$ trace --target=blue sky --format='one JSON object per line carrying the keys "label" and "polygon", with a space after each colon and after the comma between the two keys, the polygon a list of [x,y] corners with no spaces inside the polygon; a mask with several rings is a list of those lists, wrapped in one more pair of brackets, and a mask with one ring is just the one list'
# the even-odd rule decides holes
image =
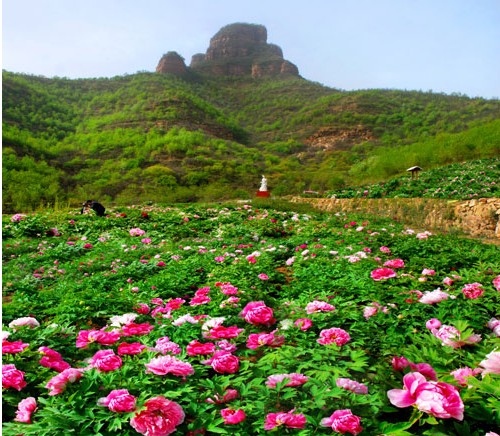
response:
{"label": "blue sky", "polygon": [[261,24],[267,27],[269,43],[280,45],[286,59],[296,64],[302,77],[332,87],[345,90],[387,88],[464,94],[471,97],[500,98],[500,0],[255,0],[249,1],[223,0],[2,0],[2,68],[8,71],[71,78],[109,77],[145,71],[154,71],[161,56],[168,51],[177,51],[189,64],[193,54],[206,52],[211,37],[223,26],[237,22]]}

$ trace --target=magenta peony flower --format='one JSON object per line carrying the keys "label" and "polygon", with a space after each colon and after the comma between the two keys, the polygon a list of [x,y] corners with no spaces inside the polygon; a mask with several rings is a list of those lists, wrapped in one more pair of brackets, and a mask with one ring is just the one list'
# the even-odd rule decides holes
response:
{"label": "magenta peony flower", "polygon": [[370,277],[375,281],[379,281],[391,278],[396,277],[396,272],[393,270],[389,268],[377,268],[371,272]]}
{"label": "magenta peony flower", "polygon": [[269,326],[275,323],[277,321],[273,316],[273,308],[267,307],[263,301],[255,301],[247,304],[244,308],[240,315],[242,317],[249,323],[253,325],[260,325]]}
{"label": "magenta peony flower", "polygon": [[146,335],[150,333],[154,328],[154,326],[148,323],[144,323],[138,324],[134,323],[130,323],[128,324],[123,326],[121,331],[123,336],[144,335]]}
{"label": "magenta peony flower", "polygon": [[302,385],[308,381],[308,377],[298,373],[291,373],[287,374],[279,374],[268,376],[266,383],[267,388],[275,388],[278,383],[281,383],[286,380],[287,382],[284,387],[294,387]]}
{"label": "magenta peony flower", "polygon": [[133,355],[140,354],[146,347],[146,346],[138,342],[131,343],[127,343],[123,342],[118,345],[118,347],[117,351],[118,355]]}
{"label": "magenta peony flower", "polygon": [[194,374],[194,370],[190,363],[181,360],[177,358],[170,355],[166,355],[151,359],[150,363],[145,364],[147,373],[152,373],[156,375],[164,375],[171,374],[175,376],[184,377]]}
{"label": "magenta peony flower", "polygon": [[363,429],[360,424],[360,417],[353,415],[350,409],[345,409],[341,410],[336,410],[329,418],[325,418],[321,420],[321,425],[327,427],[331,427],[333,431],[343,434],[348,433],[355,435],[359,434]]}
{"label": "magenta peony flower", "polygon": [[245,330],[236,326],[226,327],[220,325],[214,327],[204,334],[204,337],[210,339],[232,339],[238,337],[240,333]]}
{"label": "magenta peony flower", "polygon": [[91,360],[91,365],[95,368],[102,372],[108,372],[113,371],[121,367],[123,363],[121,357],[115,354],[113,350],[108,349],[106,350],[101,350],[95,353]]}
{"label": "magenta peony flower", "polygon": [[404,357],[398,357],[394,356],[392,360],[392,365],[393,369],[397,371],[401,371],[410,365],[410,362]]}
{"label": "magenta peony flower", "polygon": [[454,418],[458,420],[463,420],[464,405],[457,390],[454,386],[443,382],[427,381],[423,375],[417,372],[406,374],[403,378],[404,389],[393,389],[388,391],[387,394],[390,402],[397,407],[403,408],[415,405],[419,410],[429,414],[438,418]]}
{"label": "magenta peony flower", "polygon": [[314,300],[306,305],[305,309],[307,314],[310,314],[318,312],[324,312],[336,310],[334,306],[328,303],[322,301]]}
{"label": "magenta peony flower", "polygon": [[277,427],[282,426],[287,428],[304,429],[306,422],[306,417],[302,414],[294,414],[294,409],[289,412],[269,413],[265,419],[264,430],[271,430]]}
{"label": "magenta peony flower", "polygon": [[206,355],[213,354],[215,351],[215,345],[212,343],[201,343],[197,340],[193,340],[187,345],[186,350],[188,355],[191,356],[202,355]]}
{"label": "magenta peony flower", "polygon": [[6,340],[2,340],[2,354],[16,354],[21,352],[25,350],[30,345],[27,343],[23,343],[22,341],[18,341],[10,342]]}
{"label": "magenta peony flower", "polygon": [[356,381],[346,378],[337,378],[336,383],[337,387],[339,387],[350,391],[356,394],[367,394],[368,392],[368,387],[365,385]]}
{"label": "magenta peony flower", "polygon": [[482,284],[477,282],[475,283],[467,284],[463,287],[462,292],[466,298],[471,299],[476,299],[483,295],[484,291],[483,287],[482,289]]}
{"label": "magenta peony flower", "polygon": [[113,390],[109,393],[107,397],[100,398],[97,402],[98,406],[103,406],[108,407],[111,411],[119,413],[125,413],[134,411],[136,407],[136,399],[133,395],[129,394],[128,389],[122,389],[118,390]]}
{"label": "magenta peony flower", "polygon": [[69,368],[60,373],[54,377],[47,383],[45,387],[50,390],[49,395],[53,396],[61,393],[65,390],[67,383],[72,383],[78,380],[82,377],[83,369]]}
{"label": "magenta peony flower", "polygon": [[137,432],[147,436],[166,436],[176,431],[176,427],[184,421],[185,414],[181,406],[175,402],[169,400],[162,396],[158,396],[149,400],[144,404],[145,408],[138,413],[131,419],[130,424]]}
{"label": "magenta peony flower", "polygon": [[142,314],[144,315],[149,313],[150,311],[150,309],[148,305],[144,303],[139,303],[134,309],[138,314]]}
{"label": "magenta peony flower", "polygon": [[231,425],[233,425],[238,424],[246,419],[246,417],[245,413],[242,409],[234,410],[227,408],[226,409],[222,409],[220,412],[224,420],[224,424]]}
{"label": "magenta peony flower", "polygon": [[239,361],[238,357],[234,355],[227,351],[221,350],[215,352],[213,356],[209,359],[201,363],[211,365],[214,370],[218,373],[223,374],[231,374],[236,373],[239,369]]}
{"label": "magenta peony flower", "polygon": [[258,275],[258,278],[264,281],[269,280],[269,276],[267,274],[263,273],[262,273]]}
{"label": "magenta peony flower", "polygon": [[299,330],[305,331],[309,329],[313,324],[311,319],[307,318],[298,318],[294,323],[295,326],[299,328],[301,329]]}
{"label": "magenta peony flower", "polygon": [[63,360],[61,354],[56,351],[42,345],[38,350],[43,356],[39,362],[42,366],[53,369],[59,372],[62,372],[67,369],[68,369],[72,366]]}
{"label": "magenta peony flower", "polygon": [[17,389],[19,391],[24,388],[27,384],[25,380],[24,381],[24,376],[25,372],[21,371],[16,368],[14,364],[7,364],[2,366],[2,387],[6,389],[11,388]]}
{"label": "magenta peony flower", "polygon": [[323,345],[329,345],[334,343],[339,346],[341,346],[348,342],[351,339],[349,334],[345,330],[338,328],[332,328],[330,329],[322,330],[320,333],[320,338],[316,341]]}
{"label": "magenta peony flower", "polygon": [[22,400],[18,403],[18,407],[14,421],[31,424],[31,415],[36,411],[37,407],[36,399],[33,397],[29,397]]}
{"label": "magenta peony flower", "polygon": [[482,375],[490,373],[496,374],[500,374],[500,352],[494,351],[485,356],[486,358],[479,363],[479,366],[482,367]]}

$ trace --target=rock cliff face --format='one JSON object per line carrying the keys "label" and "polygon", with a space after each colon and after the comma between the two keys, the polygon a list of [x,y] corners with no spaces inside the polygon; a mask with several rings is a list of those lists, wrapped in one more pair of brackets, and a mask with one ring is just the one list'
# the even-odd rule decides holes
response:
{"label": "rock cliff face", "polygon": [[162,56],[156,68],[156,72],[168,74],[172,74],[180,76],[187,74],[188,70],[183,58],[176,52],[170,51]]}
{"label": "rock cliff face", "polygon": [[[174,52],[170,52],[163,56],[155,71],[161,73],[185,74],[189,70],[211,74],[217,76],[250,76],[257,78],[272,76],[299,76],[298,68],[292,63],[283,58],[283,53],[280,47],[274,44],[267,43],[267,29],[262,25],[239,23],[235,23],[222,28],[211,38],[209,46],[205,54],[194,54],[189,68],[186,67],[182,58]],[[178,59],[182,60],[182,66]]]}

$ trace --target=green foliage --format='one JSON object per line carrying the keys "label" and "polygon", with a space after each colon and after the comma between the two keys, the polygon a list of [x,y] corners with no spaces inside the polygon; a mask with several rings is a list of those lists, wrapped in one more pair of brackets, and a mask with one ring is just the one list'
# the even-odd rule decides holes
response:
{"label": "green foliage", "polygon": [[139,201],[225,200],[256,191],[262,173],[266,174],[273,194],[281,196],[310,191],[324,192],[356,184],[384,180],[399,173],[402,167],[418,164],[428,169],[460,161],[498,156],[500,106],[498,101],[413,91],[373,90],[343,92],[298,78],[281,79],[219,78],[192,75],[183,80],[170,75],[143,73],[111,78],[84,79],[46,78],[3,71],[4,210],[11,212],[32,210],[40,205],[68,202],[78,204],[87,197],[123,204]]}
{"label": "green foliage", "polygon": [[[204,430],[206,434],[265,435],[264,420],[269,413],[295,411],[307,419],[303,429],[289,429],[284,422],[277,423],[276,434],[332,434],[333,429],[320,424],[336,410],[348,409],[361,420],[363,433],[377,435],[440,435],[481,436],[499,427],[500,398],[498,369],[469,377],[464,384],[451,373],[459,368],[482,369],[489,354],[498,350],[499,340],[492,328],[492,318],[498,317],[500,262],[497,247],[472,240],[440,235],[418,234],[391,220],[351,215],[318,213],[308,207],[270,198],[251,202],[173,206],[145,205],[111,208],[106,218],[63,209],[2,217],[3,297],[4,365],[13,364],[23,375],[26,387],[3,387],[3,435],[48,435],[77,433],[93,435],[137,434],[129,422],[151,398],[161,395],[181,405],[186,417],[176,430],[180,434]],[[457,392],[464,406],[464,419],[436,416],[440,409],[418,410],[419,404],[397,408],[386,395],[390,389],[403,389],[402,376],[416,370],[412,367],[397,369],[391,364],[394,357],[404,357],[413,364],[427,364],[435,371],[438,382]],[[228,340],[239,363],[238,371],[221,374],[206,362],[212,355],[190,355],[187,347],[194,339],[221,348],[229,346],[207,336],[210,327],[221,323],[242,330]],[[50,395],[46,384],[59,372],[40,363],[46,352],[40,347],[49,347],[73,368],[83,369],[81,378],[60,383],[61,391]],[[184,376],[151,373],[145,365],[167,354],[191,365],[193,372]],[[444,343],[425,325],[432,317],[460,332],[450,339],[465,341],[478,334],[481,341],[455,347]],[[115,412],[98,402],[113,390],[126,389],[137,401],[133,411]],[[272,321],[259,323],[256,318],[241,315],[247,303],[261,301],[272,311]],[[321,332],[333,328],[344,329],[351,337],[344,345],[318,343]],[[29,424],[15,421],[18,403],[31,396],[38,402]],[[394,277],[376,282],[370,274],[387,261],[402,260]],[[93,357],[104,349],[120,358],[120,365],[112,370],[98,369]],[[306,377],[305,383],[290,387],[288,378],[269,387],[269,376],[295,373]],[[246,419],[238,424],[225,424],[220,411],[226,408],[245,411]],[[251,334],[282,335],[283,343],[258,343],[257,349],[249,346]],[[418,301],[417,293],[435,292],[439,287],[449,297],[429,305]],[[369,392],[356,393],[338,386],[343,377],[363,384]],[[119,343],[140,344],[146,348],[137,354],[119,354]],[[238,390],[238,396],[227,403],[205,400],[224,397],[228,389]],[[479,285],[480,295],[469,299],[463,290],[467,284]],[[148,327],[147,332],[125,332],[132,323]],[[313,324],[303,331],[295,322],[308,317]],[[17,352],[5,352],[10,343],[27,344]],[[27,317],[40,325],[18,326]],[[160,350],[159,340],[169,342],[170,351]],[[432,375],[426,372],[426,387],[433,386]],[[436,391],[430,398],[438,403],[443,399]],[[197,303],[201,291],[210,298]],[[333,308],[317,307],[317,303],[329,303]],[[102,335],[120,332],[113,340]]]}

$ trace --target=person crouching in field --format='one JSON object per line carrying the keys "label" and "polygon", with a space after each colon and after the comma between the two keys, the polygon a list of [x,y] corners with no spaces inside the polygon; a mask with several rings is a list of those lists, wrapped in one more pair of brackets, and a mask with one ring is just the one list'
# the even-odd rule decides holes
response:
{"label": "person crouching in field", "polygon": [[81,214],[88,213],[89,213],[90,209],[94,210],[97,215],[100,216],[105,216],[105,207],[101,204],[100,203],[93,200],[88,200],[82,205]]}

